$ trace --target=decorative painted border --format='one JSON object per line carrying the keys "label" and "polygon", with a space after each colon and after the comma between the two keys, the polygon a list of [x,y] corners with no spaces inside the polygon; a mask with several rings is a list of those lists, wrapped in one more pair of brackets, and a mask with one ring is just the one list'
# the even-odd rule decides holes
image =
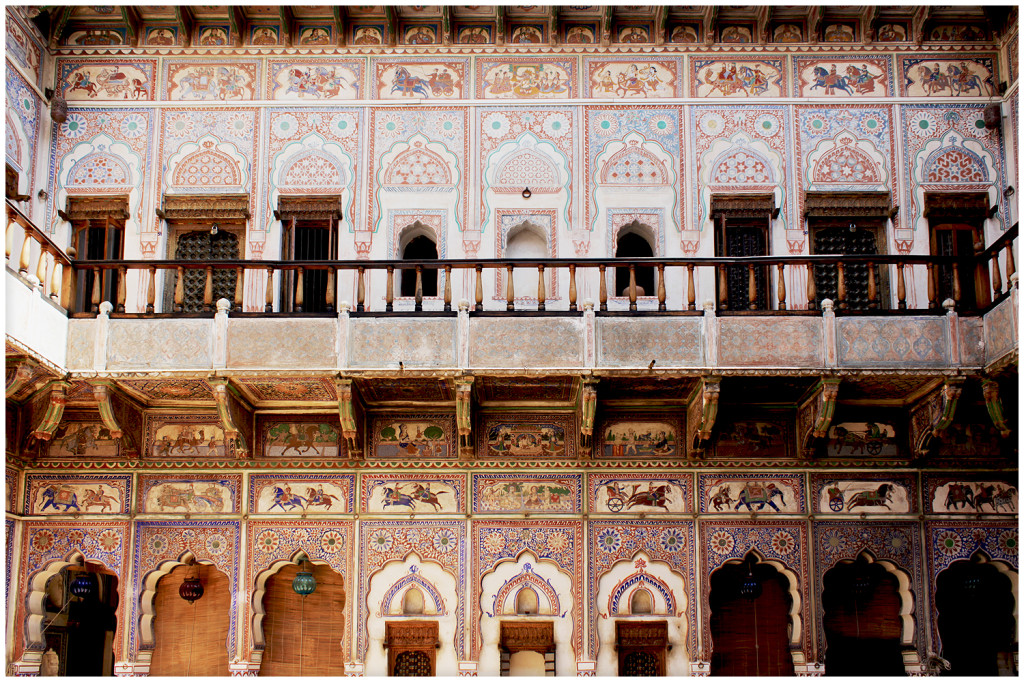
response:
{"label": "decorative painted border", "polygon": [[[194,485],[198,483],[215,483],[227,487],[231,494],[230,508],[221,510],[206,512],[193,511],[187,510],[190,514],[234,514],[240,512],[239,493],[242,481],[242,474],[197,473],[199,474],[175,473],[170,475],[164,474],[139,474],[139,496],[138,507],[141,511],[148,512],[145,508],[147,496],[156,486],[173,483],[190,484]],[[153,513],[179,513],[176,509],[162,510]]]}
{"label": "decorative painted border", "polygon": [[[618,483],[629,481],[652,484],[665,482],[674,484],[682,490],[684,511],[665,512],[669,514],[691,513],[694,508],[693,499],[693,484],[692,473],[677,473],[670,470],[645,473],[622,473],[610,472],[606,474],[601,474],[591,471],[587,475],[588,494],[587,511],[592,514],[620,513],[599,509],[597,499],[599,489],[613,482]],[[648,506],[642,508],[628,509],[624,505],[620,512],[626,515],[636,514],[641,512],[651,514],[655,513],[659,514],[663,513]],[[675,494],[671,491],[669,495]]]}
{"label": "decorative painted border", "polygon": [[[515,514],[525,512],[545,514],[579,514],[583,511],[582,492],[582,474],[576,473],[538,474],[524,472],[512,474],[486,473],[472,473],[472,484],[473,498],[472,509],[473,513],[494,513]],[[569,489],[569,503],[571,508],[566,510],[548,509],[541,507],[531,508],[528,499],[520,509],[489,509],[484,506],[482,488],[486,485],[500,484],[505,482],[520,483],[525,486],[554,483]]]}
{"label": "decorative painted border", "polygon": [[118,490],[122,497],[120,507],[109,512],[95,512],[84,509],[73,513],[102,513],[125,514],[130,512],[132,500],[133,478],[131,474],[88,475],[72,474],[48,475],[44,474],[26,474],[23,510],[24,515],[33,515],[37,514],[32,509],[36,492],[51,483],[90,485],[104,484]]}
{"label": "decorative painted border", "polygon": [[443,457],[434,457],[430,459],[458,459],[458,454],[455,434],[456,428],[454,415],[441,413],[388,413],[375,415],[372,420],[371,445],[368,457],[389,461],[396,461],[398,458],[377,455],[377,450],[381,443],[379,435],[380,428],[384,423],[400,420],[410,421],[415,420],[427,420],[437,422],[443,422],[446,430],[445,439],[448,454]]}
{"label": "decorative painted border", "polygon": [[905,512],[881,512],[885,513],[918,513],[918,497],[917,476],[913,474],[885,473],[884,472],[867,474],[863,473],[835,472],[823,473],[810,473],[810,483],[809,492],[811,499],[809,507],[813,513],[820,513],[830,515],[846,514],[859,515],[860,511],[854,510],[847,512],[836,512],[828,508],[822,508],[819,504],[822,491],[828,486],[836,482],[855,481],[873,481],[886,482],[891,481],[906,487],[909,509]]}
{"label": "decorative painted border", "polygon": [[[939,53],[901,54],[896,57],[900,75],[899,95],[906,97],[916,95],[908,95],[908,89],[915,83],[908,78],[907,73],[910,69],[921,65],[926,66],[933,65],[937,62],[950,61],[964,61],[969,60],[980,64],[989,70],[990,77],[980,82],[990,88],[988,93],[981,92],[975,97],[986,98],[998,95],[997,88],[1000,81],[999,62],[999,53],[965,53],[957,52]],[[938,97],[961,96],[954,93],[951,89],[949,94],[937,93]]]}
{"label": "decorative painted border", "polygon": [[511,455],[496,455],[488,453],[486,435],[490,427],[498,423],[507,422],[528,424],[533,423],[553,423],[562,427],[565,432],[565,452],[557,459],[575,459],[577,451],[576,445],[577,439],[575,420],[575,415],[569,414],[552,414],[548,415],[512,413],[486,413],[478,417],[476,440],[476,453],[478,458],[491,460],[506,457],[523,460],[527,457],[515,457]]}
{"label": "decorative painted border", "polygon": [[[579,92],[576,71],[576,59],[565,55],[539,56],[533,57],[510,57],[502,59],[476,59],[475,64],[475,73],[476,77],[475,90],[475,99],[504,99],[485,95],[484,91],[486,83],[484,77],[490,69],[504,65],[512,66],[523,65],[528,65],[537,67],[554,66],[563,70],[568,76],[567,88],[565,94],[555,93],[560,99],[574,96]],[[536,99],[517,96],[516,100],[523,99]]]}
{"label": "decorative painted border", "polygon": [[[593,75],[600,69],[615,65],[638,65],[653,64],[660,66],[667,63],[674,68],[671,80],[661,82],[669,86],[671,92],[666,95],[650,94],[643,93],[643,97],[682,97],[685,78],[682,56],[628,56],[608,55],[605,56],[584,57],[581,72],[586,81],[581,80],[580,87],[580,96],[584,98],[606,98],[616,96],[619,86],[610,94],[594,94]],[[615,86],[621,85],[616,81]]]}
{"label": "decorative painted border", "polygon": [[[792,57],[792,70],[793,76],[792,97],[814,97],[831,96],[856,97],[864,96],[875,97],[889,97],[896,96],[894,81],[892,56],[888,55],[871,54],[853,55],[843,54],[796,55]],[[860,94],[856,92],[856,86],[852,87],[852,92],[827,93],[827,89],[812,92],[813,84],[804,83],[801,78],[801,70],[822,62],[845,63],[855,67],[867,66],[869,75],[873,76],[873,82],[878,80],[883,86],[885,91],[879,94],[872,92]],[[883,73],[876,75],[871,71],[871,67],[883,69]],[[836,74],[845,81],[847,74]],[[806,94],[803,90],[808,85]]]}
{"label": "decorative painted border", "polygon": [[[404,93],[396,80],[392,82],[391,89],[385,93],[383,92],[389,85],[381,82],[384,73],[392,68],[408,65],[417,66],[436,66],[435,72],[442,66],[456,73],[458,80],[453,91],[449,93],[437,89],[427,80],[420,77],[411,76],[420,80],[419,86],[428,94],[424,95],[413,92],[412,97],[424,97],[428,99],[464,99],[471,90],[469,80],[471,71],[469,58],[431,58],[413,57],[411,58],[372,58],[368,74],[372,79],[369,98],[384,101],[404,101]],[[399,91],[398,97],[391,95],[397,87]]]}
{"label": "decorative painted border", "polygon": [[[727,482],[737,482],[762,481],[766,483],[776,481],[792,487],[795,493],[798,510],[791,512],[782,512],[768,511],[769,508],[757,511],[772,514],[804,514],[807,509],[806,498],[803,474],[787,474],[781,472],[773,474],[757,473],[733,474],[721,473],[697,474],[697,495],[700,501],[699,508],[700,513],[727,513],[724,511],[708,510],[708,495],[712,486]],[[749,514],[749,511],[729,509],[728,513],[743,514]]]}
{"label": "decorative painted border", "polygon": [[250,473],[248,477],[248,506],[247,510],[249,514],[288,513],[286,512],[257,512],[257,500],[261,488],[271,482],[287,482],[291,481],[312,482],[320,481],[334,483],[347,492],[342,498],[343,508],[318,511],[303,510],[303,515],[310,513],[315,514],[348,514],[354,512],[355,488],[355,474],[328,474],[314,473],[260,474]]}
{"label": "decorative painted border", "polygon": [[409,509],[403,512],[374,512],[369,509],[369,500],[374,488],[378,485],[386,483],[414,482],[425,483],[436,482],[451,486],[455,491],[455,501],[456,509],[451,512],[436,512],[427,508],[424,513],[465,513],[466,504],[467,474],[450,474],[444,473],[432,475],[413,472],[401,473],[360,474],[360,501],[359,512],[364,513],[410,513]]}
{"label": "decorative painted border", "polygon": [[105,60],[86,58],[59,58],[55,65],[57,83],[62,96],[66,97],[71,85],[66,80],[69,75],[78,68],[85,66],[129,66],[134,67],[142,71],[148,79],[148,96],[142,98],[130,97],[127,89],[123,98],[106,97],[86,100],[72,99],[71,101],[89,103],[131,101],[135,102],[148,101],[155,101],[157,97],[156,71],[158,59],[154,58],[148,58]]}
{"label": "decorative painted border", "polygon": [[[289,59],[268,59],[267,64],[267,72],[265,76],[265,90],[267,98],[277,101],[286,100],[311,101],[329,101],[353,99],[363,99],[365,90],[365,72],[366,62],[365,58],[349,59],[325,58],[303,58],[296,57]],[[276,78],[281,71],[289,68],[310,67],[334,67],[339,66],[355,72],[356,76],[355,80],[349,84],[355,91],[355,95],[350,97],[346,96],[340,96],[323,98],[317,96],[307,100],[297,95],[289,97],[287,92],[279,94],[281,87]]]}
{"label": "decorative painted border", "polygon": [[[703,55],[692,55],[689,61],[689,97],[698,98],[698,87],[711,83],[700,80],[700,70],[725,62],[737,64],[749,64],[752,68],[759,64],[775,69],[778,75],[773,78],[768,78],[765,84],[765,91],[761,93],[752,93],[744,86],[741,91],[742,97],[773,96],[785,96],[789,91],[787,64],[785,57],[771,58],[767,55],[761,56]],[[773,86],[778,89],[778,95],[772,95],[767,92]],[[719,88],[720,97],[730,97]],[[714,96],[709,94],[704,97]]]}
{"label": "decorative painted border", "polygon": [[[215,98],[212,103],[239,102],[262,99],[261,77],[262,59],[246,59],[212,60],[205,58],[176,58],[163,60],[160,100],[180,102],[184,105],[201,102],[209,104],[211,100],[185,100],[171,97],[172,70],[179,67],[196,66],[201,65],[215,68],[224,67],[241,67],[250,78],[249,83],[252,90],[252,97],[236,99],[227,99]],[[195,31],[197,36],[201,27],[197,27]]]}
{"label": "decorative painted border", "polygon": [[985,483],[995,484],[1000,483],[1016,491],[1016,503],[1012,503],[1012,510],[1006,514],[1016,516],[1020,510],[1019,481],[1005,473],[995,472],[990,473],[973,471],[965,471],[958,474],[923,474],[923,494],[924,514],[994,514],[1002,512],[990,511],[982,512],[965,505],[959,509],[948,509],[944,511],[937,511],[933,509],[933,502],[939,502],[932,499],[938,494],[938,488],[948,483],[957,482],[978,484]]}
{"label": "decorative painted border", "polygon": [[673,459],[685,456],[686,448],[686,432],[682,417],[677,413],[667,413],[649,412],[639,413],[614,412],[602,415],[599,424],[599,433],[597,447],[595,447],[594,457],[602,459],[625,459],[633,457],[651,457],[647,455],[638,454],[628,455],[604,455],[607,429],[618,424],[654,422],[665,422],[674,427],[676,432],[674,446],[676,451],[672,454],[657,455],[669,459]]}

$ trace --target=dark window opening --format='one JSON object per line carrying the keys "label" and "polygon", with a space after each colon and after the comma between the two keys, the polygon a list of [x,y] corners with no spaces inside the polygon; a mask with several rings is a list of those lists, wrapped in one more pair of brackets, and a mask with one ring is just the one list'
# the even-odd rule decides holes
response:
{"label": "dark window opening", "polygon": [[[74,236],[73,243],[77,251],[77,259],[86,261],[99,260],[121,260],[123,256],[124,232],[124,219],[111,217],[108,218],[79,220],[73,223]],[[76,310],[80,311],[91,310],[97,313],[99,305],[93,306],[93,291],[96,274],[94,270],[87,268],[79,269],[77,283]],[[116,269],[100,270],[99,302],[108,301],[116,305],[118,277]]]}
{"label": "dark window opening", "polygon": [[956,268],[950,263],[944,263],[935,268],[937,280],[937,304],[941,305],[945,299],[955,299],[954,283],[959,286],[958,310],[972,310],[986,306],[990,300],[987,268],[976,261],[975,255],[981,243],[980,227],[967,223],[945,222],[932,225],[932,255],[955,258]]}
{"label": "dark window opening", "polygon": [[[84,569],[79,567],[67,567],[49,581],[45,603],[46,618],[49,622],[43,635],[47,647],[56,653],[57,670],[50,674],[62,676],[112,676],[114,660],[114,634],[117,624],[116,611],[119,599],[117,590],[118,582],[116,576],[90,566]],[[71,595],[69,588],[75,577],[85,573],[93,576],[92,594],[84,598]],[[43,665],[48,665],[44,654]]]}
{"label": "dark window opening", "polygon": [[642,676],[647,677],[662,676],[666,675],[665,660],[668,642],[668,630],[666,621],[618,621],[616,625],[616,648],[618,655],[618,675],[624,677]]}
{"label": "dark window opening", "polygon": [[[717,255],[721,257],[743,257],[768,255],[768,220],[753,218],[724,219],[718,235]],[[764,310],[768,309],[768,267],[761,265],[753,267],[756,294],[751,303],[750,280],[750,268],[747,264],[726,265],[726,302],[728,310],[739,311],[751,309]],[[719,290],[719,301],[722,296]]]}
{"label": "dark window opening", "polygon": [[[938,613],[938,626],[941,642],[941,656],[950,663],[949,675],[1017,675],[1014,660],[1017,647],[1014,641],[1015,623],[1013,612],[1014,600],[1011,579],[991,563],[979,561],[977,556],[968,561],[956,561],[937,576],[936,606]],[[979,604],[986,605],[984,618],[977,617]]]}
{"label": "dark window opening", "polygon": [[[812,241],[811,246],[813,254],[826,255],[871,255],[883,253],[883,227],[878,221],[844,220],[817,221],[811,225]],[[870,272],[868,263],[844,263],[845,310],[866,310],[872,307],[870,281],[873,273],[875,301],[876,305],[884,308],[883,279],[886,275],[885,269],[873,263]],[[838,265],[814,265],[815,306],[820,310],[823,299],[829,299],[838,304]]]}
{"label": "dark window opening", "polygon": [[[651,244],[645,238],[638,234],[630,232],[621,235],[617,238],[615,257],[620,258],[634,258],[653,257],[654,253]],[[655,294],[655,268],[651,266],[636,266],[635,270],[636,296],[651,296]],[[619,296],[629,297],[630,270],[628,266],[618,266],[615,272],[615,290]]]}
{"label": "dark window opening", "polygon": [[[402,260],[438,260],[438,253],[436,243],[424,234],[411,239],[402,251]],[[438,293],[438,280],[437,269],[425,267],[421,270],[422,297],[436,297]],[[416,273],[414,269],[402,269],[400,277],[400,296],[407,297],[412,297],[416,295]]]}
{"label": "dark window opening", "polygon": [[[210,229],[190,231],[179,235],[174,256],[175,260],[198,261],[239,260],[239,237],[232,232],[219,228],[217,234],[212,234]],[[182,312],[190,313],[209,312],[204,303],[206,280],[206,268],[184,268]],[[212,268],[212,298],[211,309],[215,307],[217,301],[222,298],[234,302],[237,273],[234,268]]]}

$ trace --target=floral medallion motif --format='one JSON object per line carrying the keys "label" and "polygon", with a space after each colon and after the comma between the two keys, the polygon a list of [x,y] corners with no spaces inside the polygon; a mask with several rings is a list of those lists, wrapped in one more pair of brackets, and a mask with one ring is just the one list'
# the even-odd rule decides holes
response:
{"label": "floral medallion motif", "polygon": [[483,545],[488,552],[496,554],[502,551],[506,545],[506,539],[500,532],[491,532],[483,539]]}
{"label": "floral medallion motif", "polygon": [[952,531],[944,531],[938,535],[936,540],[939,551],[950,556],[958,554],[961,548],[962,544],[961,540],[958,534]]}
{"label": "floral medallion motif", "polygon": [[344,539],[342,535],[336,531],[331,530],[324,533],[321,537],[321,546],[324,551],[331,554],[336,553],[344,547]]}
{"label": "floral medallion motif", "polygon": [[276,549],[280,542],[280,538],[276,532],[271,530],[265,530],[257,538],[256,545],[263,553],[271,553]]}
{"label": "floral medallion motif", "polygon": [[451,552],[457,546],[457,539],[455,535],[450,529],[444,528],[434,534],[432,542],[434,548],[443,553]]}
{"label": "floral medallion motif", "polygon": [[796,542],[794,538],[789,532],[780,530],[773,535],[771,542],[771,546],[776,553],[783,556],[791,553],[796,547]]}
{"label": "floral medallion motif", "polygon": [[998,538],[998,545],[1007,555],[1016,556],[1018,553],[1018,531],[1010,529],[1002,532]]}
{"label": "floral medallion motif", "polygon": [[686,543],[686,538],[682,531],[675,529],[669,529],[662,532],[660,539],[660,543],[663,548],[669,551],[678,551],[684,547]]}
{"label": "floral medallion motif", "polygon": [[44,529],[33,534],[31,542],[31,546],[38,552],[44,552],[50,549],[54,543],[54,536],[52,532]]}
{"label": "floral medallion motif", "polygon": [[597,538],[598,546],[604,551],[610,553],[616,551],[620,546],[622,541],[621,536],[618,532],[612,529],[606,529],[599,534]]}
{"label": "floral medallion motif", "polygon": [[215,534],[208,537],[205,544],[207,551],[212,555],[217,556],[224,553],[228,546],[228,542],[224,536],[220,534]]}
{"label": "floral medallion motif", "polygon": [[382,553],[390,550],[394,543],[394,539],[391,533],[385,530],[380,530],[371,537],[369,545],[371,550]]}
{"label": "floral medallion motif", "polygon": [[731,533],[720,529],[711,536],[711,550],[720,555],[728,555],[732,550],[735,545],[735,541]]}

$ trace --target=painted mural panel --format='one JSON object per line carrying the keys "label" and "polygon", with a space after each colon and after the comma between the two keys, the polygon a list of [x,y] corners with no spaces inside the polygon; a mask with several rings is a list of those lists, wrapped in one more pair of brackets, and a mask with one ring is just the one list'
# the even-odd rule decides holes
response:
{"label": "painted mural panel", "polygon": [[268,94],[271,99],[280,100],[338,100],[361,99],[363,90],[363,71],[366,63],[362,60],[314,59],[268,59]]}
{"label": "painted mural panel", "polygon": [[718,474],[699,474],[700,513],[739,513],[748,514],[753,511],[772,513],[801,513],[806,509],[802,475],[783,476],[771,474],[750,474],[743,476],[722,476]]}
{"label": "painted mural panel", "polygon": [[479,60],[476,64],[477,79],[476,88],[476,97],[482,99],[518,99],[551,98],[563,99],[575,97],[576,91],[575,60],[548,60],[524,57],[498,60]]}
{"label": "painted mural panel", "polygon": [[505,513],[536,512],[543,513],[582,513],[582,476],[578,474],[473,474],[473,513],[486,513],[492,512]]}
{"label": "painted mural panel", "polygon": [[681,454],[684,437],[681,421],[677,418],[642,419],[635,417],[613,417],[602,420],[600,456],[611,458],[655,458],[674,457]]}
{"label": "painted mural panel", "polygon": [[767,59],[743,57],[725,59],[719,58],[702,58],[692,57],[690,61],[690,97],[781,97],[787,93],[785,64],[783,59]]}
{"label": "painted mural panel", "polygon": [[179,513],[202,514],[235,513],[239,511],[239,494],[242,478],[242,474],[185,474],[175,473],[170,475],[150,474],[139,475],[140,506],[142,511],[148,513]]}
{"label": "painted mural panel", "polygon": [[456,457],[457,453],[454,446],[454,416],[439,414],[410,414],[406,415],[381,416],[374,418],[372,432],[373,456],[381,458],[439,459]]}
{"label": "painted mural panel", "polygon": [[503,415],[487,414],[480,419],[477,437],[477,457],[524,458],[575,458],[576,446],[574,417],[570,415],[535,415],[511,414]]}
{"label": "painted mural panel", "polygon": [[132,475],[106,475],[100,476],[78,475],[55,475],[27,474],[26,479],[26,492],[24,510],[25,515],[40,514],[86,513],[129,513],[132,485]]}
{"label": "painted mural panel", "polygon": [[13,58],[37,83],[39,79],[42,49],[31,33],[22,23],[21,19],[15,16],[14,8],[8,7],[6,11],[6,18],[5,25],[7,54]]}
{"label": "painted mural panel", "polygon": [[259,62],[255,60],[218,61],[206,59],[192,59],[188,60],[169,60],[164,63],[163,72],[164,99],[178,101],[211,101],[209,102],[258,99],[259,93]]}
{"label": "painted mural panel", "polygon": [[415,512],[436,513],[461,513],[465,510],[466,476],[462,474],[433,475],[414,473],[405,474],[387,474],[363,475],[361,479],[361,494],[360,511],[367,513],[411,513]]}
{"label": "painted mural panel", "polygon": [[[4,510],[10,512],[14,512],[17,503],[19,490],[19,480],[20,472],[12,466],[6,466],[4,472],[5,479],[4,498]],[[11,430],[8,430],[7,434],[11,434]],[[6,438],[10,439],[10,435]]]}
{"label": "painted mural panel", "polygon": [[952,514],[1013,514],[1017,512],[1019,503],[1018,491],[1014,480],[999,476],[965,479],[961,477],[928,475],[924,478],[925,496],[928,511],[933,513]]}
{"label": "painted mural panel", "polygon": [[688,477],[669,477],[653,472],[649,474],[623,474],[605,475],[593,473],[588,475],[588,498],[589,512],[594,513],[685,513],[691,510],[692,480]]}
{"label": "painted mural panel", "polygon": [[813,97],[829,96],[846,97],[868,96],[875,97],[884,97],[894,95],[891,57],[885,56],[849,56],[830,55],[810,57],[793,57],[793,68],[795,77],[794,88],[794,96]]}
{"label": "painted mural panel", "polygon": [[790,456],[792,441],[792,424],[788,418],[773,416],[760,416],[753,419],[727,414],[720,414],[716,428],[717,436],[713,436],[715,444],[715,453],[716,457],[731,458],[755,457],[760,458],[777,458]]}
{"label": "painted mural panel", "polygon": [[218,417],[200,417],[189,415],[161,415],[147,417],[147,440],[145,450],[147,456],[158,457],[224,457],[234,453],[234,443],[228,443]]}
{"label": "painted mural panel", "polygon": [[54,432],[46,451],[48,457],[116,457],[120,453],[121,443],[119,439],[112,438],[109,428],[97,420],[87,422],[85,416],[65,414],[64,419]]}
{"label": "painted mural panel", "polygon": [[583,92],[591,98],[609,98],[613,97],[621,99],[680,96],[682,81],[682,59],[637,57],[629,60],[612,60],[592,58],[584,58],[584,71],[588,78]]}
{"label": "painted mural panel", "polygon": [[157,26],[147,28],[145,32],[143,43],[148,46],[166,47],[179,45],[180,40],[178,30],[178,26]]}
{"label": "painted mural panel", "polygon": [[850,515],[904,513],[916,511],[915,477],[901,474],[875,474],[871,475],[839,473],[835,474],[812,474],[811,481],[812,506],[815,512],[830,515],[846,514]]}
{"label": "painted mural panel", "polygon": [[261,424],[261,433],[256,450],[266,457],[319,457],[326,458],[337,457],[340,452],[340,426],[336,420],[329,419],[321,420],[298,419],[285,421],[268,420]]}
{"label": "painted mural panel", "polygon": [[962,55],[955,59],[938,58],[933,54],[926,55],[900,55],[898,64],[901,76],[901,95],[909,97],[953,96],[976,97],[989,97],[997,94],[997,79],[996,65],[998,61],[997,55]]}
{"label": "painted mural panel", "polygon": [[896,428],[894,424],[870,421],[841,421],[832,424],[829,431],[828,454],[834,457],[894,457],[899,454]]}
{"label": "painted mural panel", "polygon": [[304,515],[351,513],[354,509],[355,474],[249,474],[249,512],[254,514],[269,513],[300,513]]}
{"label": "painted mural panel", "polygon": [[69,59],[62,59],[57,62],[58,81],[61,94],[69,101],[81,100],[98,101],[151,100],[155,99],[155,83],[156,59],[139,59],[128,61]]}
{"label": "painted mural panel", "polygon": [[409,97],[420,97],[428,99],[464,99],[467,93],[466,75],[468,71],[469,59],[428,60],[428,59],[410,61],[388,60],[373,60],[374,81],[372,89],[377,99],[401,99]]}

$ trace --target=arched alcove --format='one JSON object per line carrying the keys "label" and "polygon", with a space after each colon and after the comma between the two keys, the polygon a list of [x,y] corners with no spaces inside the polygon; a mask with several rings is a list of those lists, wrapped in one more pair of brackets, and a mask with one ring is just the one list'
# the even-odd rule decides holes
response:
{"label": "arched alcove", "polygon": [[[504,258],[531,259],[541,259],[549,257],[549,249],[546,236],[539,226],[535,225],[529,221],[525,221],[510,229],[506,237],[504,253]],[[536,299],[538,290],[538,277],[536,268],[523,267],[513,270],[513,281],[514,293],[516,298]]]}
{"label": "arched alcove", "polygon": [[[439,256],[437,244],[437,236],[432,229],[417,220],[404,228],[399,238],[400,259],[405,260],[437,260]],[[397,272],[399,295],[405,297],[414,297],[416,290],[416,274],[414,269],[403,269]],[[422,297],[434,297],[438,295],[438,270],[431,268],[424,268],[421,273]]]}
{"label": "arched alcove", "polygon": [[822,600],[824,612],[823,626],[825,634],[825,671],[827,675],[904,675],[905,671],[902,656],[902,602],[900,580],[890,566],[875,561],[869,553],[863,552],[854,561],[842,560],[824,574]]}
{"label": "arched alcove", "polygon": [[[630,258],[653,257],[655,253],[654,246],[654,236],[652,228],[635,220],[619,229],[616,239],[615,258]],[[634,268],[637,291],[637,296],[655,296],[655,269],[651,266],[639,266]],[[620,266],[615,269],[615,293],[619,296],[629,296],[630,271],[628,266]]]}
{"label": "arched alcove", "polygon": [[509,676],[524,676],[541,677],[545,676],[545,659],[544,654],[536,651],[519,651],[509,655]]}
{"label": "arched alcove", "polygon": [[711,675],[750,676],[794,676],[794,669],[790,646],[795,627],[791,614],[794,610],[793,586],[789,577],[772,563],[761,561],[758,555],[752,551],[741,561],[727,562],[711,574],[709,602],[711,610],[710,623],[712,642]]}
{"label": "arched alcove", "polygon": [[630,615],[649,615],[654,613],[654,602],[652,593],[646,588],[641,587],[634,590],[630,597]]}
{"label": "arched alcove", "polygon": [[[229,674],[228,637],[232,604],[230,578],[211,564],[196,563],[192,565],[178,565],[158,580],[153,601],[153,622],[154,642],[150,667],[150,676],[225,676]],[[203,588],[203,596],[191,604],[180,596],[181,585],[188,577],[198,577]]]}
{"label": "arched alcove", "polygon": [[536,591],[532,588],[527,586],[520,588],[516,596],[516,606],[515,611],[517,615],[535,615],[539,613],[539,598]]}
{"label": "arched alcove", "polygon": [[424,597],[423,593],[418,587],[412,586],[406,590],[403,596],[402,603],[402,615],[422,615],[424,612]]}
{"label": "arched alcove", "polygon": [[[968,560],[954,562],[936,576],[936,593],[937,625],[941,642],[940,654],[950,665],[950,675],[1017,675],[1014,659],[1017,650],[1015,613],[1017,572],[1004,563],[991,561],[979,550]],[[979,605],[984,605],[984,617],[979,617]]]}

